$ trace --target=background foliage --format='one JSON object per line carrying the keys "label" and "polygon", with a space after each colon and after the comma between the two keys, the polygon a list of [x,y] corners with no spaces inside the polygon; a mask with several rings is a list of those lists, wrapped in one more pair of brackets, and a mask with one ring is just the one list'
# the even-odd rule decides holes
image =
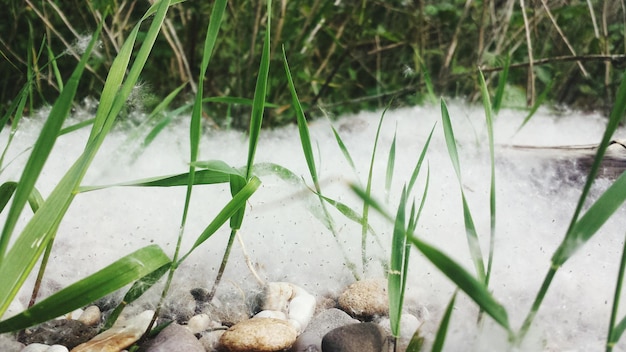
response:
{"label": "background foliage", "polygon": [[[264,124],[273,126],[295,122],[293,114],[285,114],[290,98],[287,81],[282,74],[280,51],[284,44],[304,110],[319,115],[319,107],[333,114],[384,107],[394,95],[396,104],[416,104],[427,99],[425,82],[433,81],[436,94],[478,100],[477,67],[484,68],[488,85],[496,86],[496,74],[509,57],[511,66],[507,79],[505,106],[514,107],[532,106],[544,90],[549,101],[585,110],[608,110],[624,62],[625,44],[624,26],[626,15],[624,0],[601,1],[593,0],[391,0],[281,0],[273,4],[272,42],[268,99],[280,107],[268,109]],[[0,0],[3,9],[0,13],[0,114],[27,81],[30,61],[34,77],[28,109],[34,109],[53,100],[60,88],[51,65],[46,65],[52,57],[57,57],[58,72],[66,81],[80,56],[81,43],[86,43],[105,12],[109,13],[97,52],[90,60],[87,75],[81,82],[80,97],[98,97],[108,70],[126,36],[151,3],[145,0]],[[190,101],[196,90],[206,21],[213,6],[213,1],[186,1],[174,6],[169,13],[153,51],[150,65],[144,69],[132,103],[151,108],[184,82],[188,83],[177,98],[179,104]],[[249,98],[256,79],[266,21],[265,2],[252,0],[232,0],[228,4],[213,58],[204,82],[205,96]],[[247,127],[248,105],[210,103],[205,106],[206,117],[219,126]],[[531,58],[535,63],[531,72],[527,64]],[[570,60],[577,55],[582,61]]]}

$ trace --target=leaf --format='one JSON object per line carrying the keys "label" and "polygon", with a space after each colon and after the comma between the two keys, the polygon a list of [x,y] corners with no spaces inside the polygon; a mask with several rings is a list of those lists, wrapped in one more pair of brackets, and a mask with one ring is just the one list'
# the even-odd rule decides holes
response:
{"label": "leaf", "polygon": [[443,347],[446,337],[450,320],[451,315],[453,310],[457,292],[456,290],[447,306],[439,326],[435,339],[433,343],[432,352],[439,352],[443,351]]}
{"label": "leaf", "polygon": [[168,264],[170,261],[166,254],[156,245],[151,245],[140,249],[118,260],[112,264],[89,276],[65,288],[35,305],[29,309],[0,323],[0,333],[20,330],[52,319],[82,307],[143,277]]}

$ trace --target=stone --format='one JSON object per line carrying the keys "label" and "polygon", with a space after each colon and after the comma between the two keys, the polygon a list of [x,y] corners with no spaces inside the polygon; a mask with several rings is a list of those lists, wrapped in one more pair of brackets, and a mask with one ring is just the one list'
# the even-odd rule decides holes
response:
{"label": "stone", "polygon": [[299,334],[305,329],[314,313],[316,304],[315,297],[299,286],[285,282],[271,282],[266,285],[264,289],[262,301],[262,309],[267,312],[260,316],[268,316],[267,311],[278,312],[282,312],[286,314],[286,318]]}
{"label": "stone", "polygon": [[[402,340],[410,340],[416,331],[418,330],[422,323],[416,316],[408,313],[404,313],[401,315],[400,326],[400,334],[399,338]],[[392,334],[391,329],[390,322],[389,318],[382,318],[378,323],[388,334],[390,337]]]}
{"label": "stone", "polygon": [[160,332],[156,337],[145,344],[142,349],[146,352],[205,352],[203,345],[198,340],[188,329],[176,323],[172,323]]}
{"label": "stone", "polygon": [[21,341],[28,345],[35,343],[39,343],[47,345],[62,345],[68,348],[72,348],[80,344],[89,340],[97,334],[97,329],[87,326],[78,320],[64,319],[59,320],[54,320],[44,323],[33,329],[27,329],[20,338]]}
{"label": "stone", "polygon": [[23,348],[24,350],[25,345],[20,342],[15,340],[12,335],[8,334],[0,334],[0,346],[2,346],[2,351],[5,352],[18,352],[22,351]]}
{"label": "stone", "polygon": [[[60,345],[54,345],[50,346],[45,344],[34,343],[27,346],[23,349],[22,348],[21,352],[67,352],[69,351],[67,347]],[[5,350],[2,351],[5,352]]]}
{"label": "stone", "polygon": [[332,330],[326,334],[322,340],[322,352],[377,352],[384,351],[387,345],[385,333],[377,324],[369,322],[364,323],[346,325]]}
{"label": "stone", "polygon": [[85,309],[81,315],[79,316],[77,320],[81,322],[87,326],[95,326],[99,324],[101,319],[101,314],[100,310],[97,306],[93,305],[86,308]]}
{"label": "stone", "polygon": [[204,332],[199,340],[200,343],[202,344],[206,351],[214,351],[218,349],[220,339],[226,330],[218,330],[208,331]]}
{"label": "stone", "polygon": [[261,352],[266,352],[279,351],[290,348],[294,343],[297,337],[297,331],[287,321],[271,318],[253,318],[248,320],[240,322],[227,330],[220,338],[220,346],[231,352],[248,352],[252,351]]}
{"label": "stone", "polygon": [[338,303],[339,307],[346,312],[354,317],[366,320],[370,320],[377,316],[383,316],[388,315],[389,310],[387,289],[385,280],[379,279],[365,279],[352,284],[339,296]]}
{"label": "stone", "polygon": [[75,347],[71,352],[117,352],[124,349],[137,341],[143,334],[146,330],[151,320],[154,313],[153,311],[147,310],[138,315],[126,320],[120,318],[111,328],[96,336],[90,340]]}
{"label": "stone", "polygon": [[292,348],[292,352],[306,352],[321,351],[321,344],[323,336],[333,329],[346,325],[359,323],[359,321],[353,318],[345,312],[336,308],[332,308],[320,312],[320,313],[313,317],[305,331],[300,335],[298,337]]}
{"label": "stone", "polygon": [[193,334],[197,334],[202,332],[206,330],[211,326],[211,320],[208,314],[199,314],[192,317],[187,323],[186,328]]}

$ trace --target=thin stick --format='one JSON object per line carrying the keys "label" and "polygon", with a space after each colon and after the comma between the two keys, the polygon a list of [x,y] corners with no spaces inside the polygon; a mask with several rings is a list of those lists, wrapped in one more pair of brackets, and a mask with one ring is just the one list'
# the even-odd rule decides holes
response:
{"label": "thin stick", "polygon": [[526,8],[524,0],[520,0],[520,4],[522,11],[526,36],[527,47],[529,60],[528,78],[527,87],[527,106],[534,106],[535,96],[535,86],[534,63],[533,52],[529,24],[526,12]]}
{"label": "thin stick", "polygon": [[[567,38],[564,34],[550,10],[546,2],[546,0],[542,0],[542,3],[547,14],[554,26],[557,31],[568,48],[572,54],[572,55],[576,56],[576,52],[569,42]],[[585,78],[589,78],[589,73],[585,69],[581,62],[582,61],[576,61]]]}

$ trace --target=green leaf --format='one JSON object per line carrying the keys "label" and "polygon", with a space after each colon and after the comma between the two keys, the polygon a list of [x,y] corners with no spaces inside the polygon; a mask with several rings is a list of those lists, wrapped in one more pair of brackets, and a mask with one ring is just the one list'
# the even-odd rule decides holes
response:
{"label": "green leaf", "polygon": [[447,306],[439,326],[435,339],[433,343],[432,352],[439,352],[443,351],[443,347],[446,337],[450,320],[451,315],[453,310],[457,292],[456,290]]}
{"label": "green leaf", "polygon": [[394,337],[399,338],[400,321],[403,303],[403,277],[408,274],[403,270],[405,269],[406,253],[406,233],[405,224],[406,200],[407,196],[406,187],[404,187],[402,193],[395,220],[392,241],[390,264],[390,269],[388,275],[388,288],[389,310],[389,315],[391,330]]}
{"label": "green leaf", "polygon": [[29,309],[0,323],[0,333],[19,330],[47,321],[84,306],[133,282],[157,270],[170,262],[166,254],[157,245],[151,245],[140,249],[118,260],[112,264],[89,276],[65,288],[35,305]]}
{"label": "green leaf", "polygon": [[498,303],[484,285],[482,281],[477,280],[452,259],[434,247],[429,245],[418,238],[410,236],[409,239],[418,250],[459,288],[464,292],[484,311],[490,316],[512,336],[507,313],[504,307]]}

